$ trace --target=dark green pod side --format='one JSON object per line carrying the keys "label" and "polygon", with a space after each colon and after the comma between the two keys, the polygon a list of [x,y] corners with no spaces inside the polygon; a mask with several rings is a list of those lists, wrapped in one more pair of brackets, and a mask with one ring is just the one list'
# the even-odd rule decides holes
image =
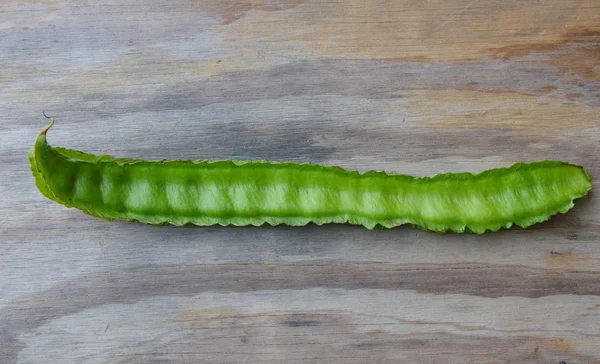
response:
{"label": "dark green pod side", "polygon": [[261,161],[147,161],[98,156],[61,148],[53,148],[46,142],[46,133],[54,121],[39,135],[29,155],[32,170],[37,186],[43,195],[68,207],[75,207],[90,215],[109,220],[118,219],[154,224],[195,225],[296,225],[338,223],[359,224],[371,229],[377,226],[388,228],[410,223],[426,230],[481,233],[515,225],[525,227],[543,221],[560,212],[565,214],[573,205],[573,201],[584,196],[592,187],[589,176],[581,166],[558,161],[543,161],[531,163],[518,163],[508,168],[493,169],[474,175],[470,173],[451,173],[422,178],[371,171],[362,174],[340,168],[310,164],[280,163]]}

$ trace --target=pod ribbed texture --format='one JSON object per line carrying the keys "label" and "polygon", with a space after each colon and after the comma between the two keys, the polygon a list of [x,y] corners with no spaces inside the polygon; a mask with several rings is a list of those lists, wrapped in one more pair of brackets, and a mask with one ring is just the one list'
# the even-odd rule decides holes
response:
{"label": "pod ribbed texture", "polygon": [[146,161],[99,156],[61,148],[53,148],[46,142],[46,131],[52,124],[40,134],[29,156],[36,185],[45,196],[68,207],[75,207],[88,214],[108,220],[119,219],[153,224],[196,225],[293,225],[347,223],[362,225],[369,229],[377,227],[389,228],[409,223],[426,230],[482,233],[516,225],[524,227],[546,220],[558,213],[566,213],[573,205],[575,199],[583,197],[592,187],[589,176],[581,166],[558,161],[543,161],[531,163],[517,163],[511,167],[488,170],[478,174],[464,173],[451,173],[422,178],[376,171],[360,173],[335,167],[310,164],[278,163],[262,161]]}

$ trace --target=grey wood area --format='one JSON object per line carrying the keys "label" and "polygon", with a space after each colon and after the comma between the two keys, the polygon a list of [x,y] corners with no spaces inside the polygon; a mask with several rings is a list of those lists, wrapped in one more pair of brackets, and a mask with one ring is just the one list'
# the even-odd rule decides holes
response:
{"label": "grey wood area", "polygon": [[[0,363],[557,363],[600,363],[600,204],[598,192],[600,175],[600,7],[599,1],[385,0],[242,0],[70,1],[2,0],[0,10]],[[513,228],[488,235],[435,234],[408,227],[372,231],[349,225],[290,227],[177,227],[99,220],[45,199],[34,185],[26,154],[46,122],[42,110],[57,119],[47,138],[54,145],[121,157],[153,159],[259,159],[319,163],[363,171],[377,169],[422,176],[443,172],[478,171],[525,161],[556,159],[584,165],[592,177],[595,189],[570,212],[528,229]]]}

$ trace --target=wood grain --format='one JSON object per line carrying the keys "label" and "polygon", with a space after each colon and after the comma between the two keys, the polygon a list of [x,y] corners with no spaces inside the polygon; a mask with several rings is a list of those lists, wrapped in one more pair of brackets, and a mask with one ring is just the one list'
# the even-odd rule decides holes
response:
{"label": "wood grain", "polygon": [[[0,363],[569,363],[600,363],[600,204],[596,191],[600,174],[600,6],[596,0],[534,0],[510,2],[488,0],[404,1],[233,0],[228,1],[7,0],[0,3],[0,273]],[[258,159],[308,161],[361,170],[391,170],[420,176],[453,171],[478,171],[522,161],[561,159],[584,165],[592,177],[595,189],[570,212],[526,230],[515,228],[484,236],[427,233],[407,227],[376,232],[345,225],[317,227],[178,228],[101,221],[48,201],[36,190],[25,155],[45,121],[42,110],[58,120],[48,137],[51,144],[123,157],[155,159]]]}

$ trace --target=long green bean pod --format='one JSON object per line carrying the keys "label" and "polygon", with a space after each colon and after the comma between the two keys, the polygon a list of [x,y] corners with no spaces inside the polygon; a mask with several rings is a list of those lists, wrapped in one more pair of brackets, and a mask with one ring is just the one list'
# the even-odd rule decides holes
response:
{"label": "long green bean pod", "polygon": [[108,220],[119,219],[153,224],[196,225],[294,225],[341,223],[359,224],[369,229],[377,227],[390,228],[409,223],[425,230],[482,233],[510,227],[514,224],[524,227],[547,220],[553,215],[566,212],[574,205],[574,200],[583,197],[592,187],[589,177],[582,166],[556,161],[542,161],[530,163],[518,163],[508,168],[491,169],[478,174],[464,173],[449,173],[420,178],[391,173],[372,171],[361,173],[333,166],[259,161],[147,161],[99,156],[48,145],[45,134],[53,124],[53,119],[37,138],[29,154],[30,163],[37,187],[46,197],[68,207],[75,207],[90,215]]}

